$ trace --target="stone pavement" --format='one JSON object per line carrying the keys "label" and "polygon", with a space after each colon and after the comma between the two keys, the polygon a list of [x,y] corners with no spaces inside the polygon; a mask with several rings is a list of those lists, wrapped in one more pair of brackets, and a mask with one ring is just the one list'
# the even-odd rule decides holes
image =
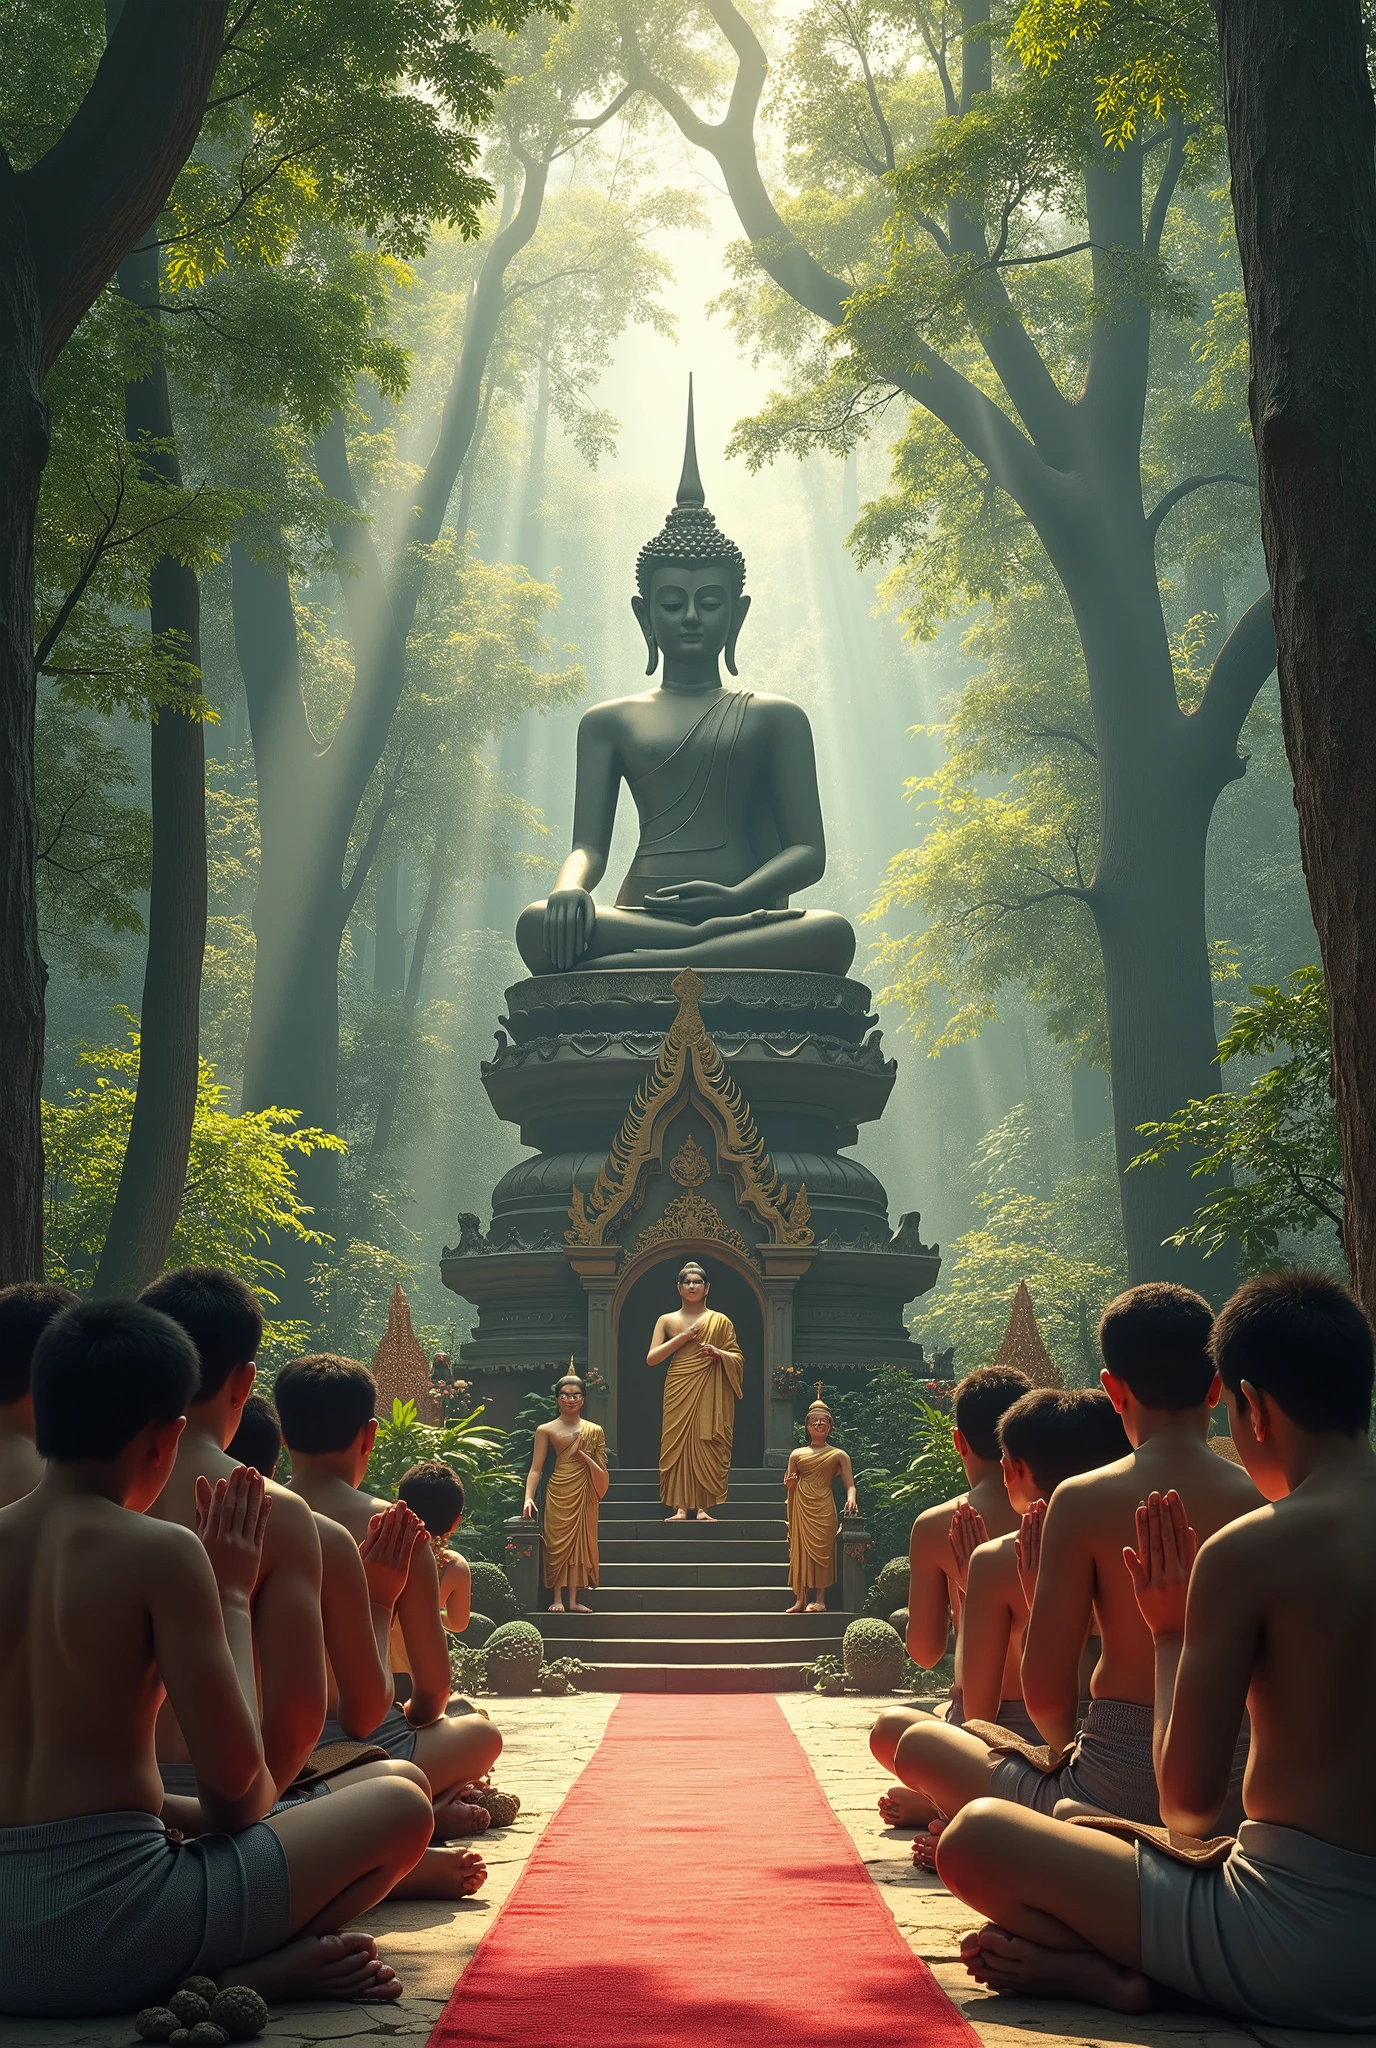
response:
{"label": "stone pavement", "polygon": [[[934,1877],[912,1868],[910,1835],[883,1828],[875,1805],[884,1780],[869,1757],[866,1738],[880,1701],[849,1696],[833,1700],[802,1692],[778,1697],[837,1815],[850,1834],[903,1934],[990,2048],[1266,2048],[1332,2048],[1334,2036],[1276,2028],[1250,2028],[1185,2010],[1129,2019],[1079,2004],[997,1999],[972,1984],[956,1959],[959,1939],[973,1917]],[[423,2048],[450,1991],[512,1887],[550,1817],[600,1740],[617,1696],[591,1692],[556,1701],[539,1697],[490,1703],[507,1742],[496,1780],[522,1796],[523,1810],[513,1828],[482,1837],[490,1879],[476,1899],[455,1903],[414,1901],[377,1909],[360,1923],[377,1936],[381,1952],[403,1978],[406,1996],[390,2006],[298,2004],[275,2016],[262,2039],[273,2048],[311,2048],[326,2042],[391,2043],[396,2048]],[[0,2048],[139,2048],[129,2020],[45,2021],[0,2019]],[[1376,2043],[1374,2036],[1346,2036],[1348,2041]],[[780,1812],[777,1825],[787,1829],[790,1816]]]}
{"label": "stone pavement", "polygon": [[[779,1700],[828,1798],[890,1906],[901,1933],[975,2028],[986,2048],[1249,2048],[1258,2042],[1272,2048],[1331,2048],[1338,2037],[1324,2033],[1246,2025],[1183,2010],[1129,2018],[1077,2003],[999,1998],[974,1985],[957,1959],[960,1935],[976,1923],[976,1916],[949,1893],[936,1876],[915,1870],[911,1860],[912,1832],[884,1828],[877,1813],[877,1799],[886,1781],[868,1754],[867,1732],[882,1702],[852,1696],[830,1699],[809,1693],[779,1695]],[[1347,2035],[1344,2041],[1376,2042],[1376,2035]]]}

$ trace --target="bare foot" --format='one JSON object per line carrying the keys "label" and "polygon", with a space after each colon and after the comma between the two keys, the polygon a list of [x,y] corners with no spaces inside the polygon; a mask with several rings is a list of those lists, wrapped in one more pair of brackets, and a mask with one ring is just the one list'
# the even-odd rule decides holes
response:
{"label": "bare foot", "polygon": [[298,1937],[277,1950],[222,1972],[216,1980],[221,1989],[231,1985],[247,1985],[270,2003],[312,1999],[350,1999],[387,2002],[401,1996],[402,1986],[394,1971],[378,1959],[375,1941],[369,1936],[351,1933]]}
{"label": "bare foot", "polygon": [[491,1817],[484,1806],[469,1803],[462,1795],[472,1790],[473,1786],[462,1786],[454,1789],[434,1801],[435,1822],[433,1839],[443,1841],[457,1837],[483,1833],[491,1826]]}
{"label": "bare foot", "polygon": [[562,1600],[552,1601],[547,1611],[551,1613],[563,1614],[566,1610]]}
{"label": "bare foot", "polygon": [[810,1613],[822,1613],[826,1612],[826,1606],[824,1601],[815,1601],[808,1604],[804,1611]]}
{"label": "bare foot", "polygon": [[942,1817],[934,1815],[928,1822],[926,1831],[915,1838],[913,1846],[913,1866],[933,1873],[937,1872],[937,1849],[940,1836],[947,1823]]}
{"label": "bare foot", "polygon": [[715,1522],[716,1518],[706,1511],[700,1509],[696,1511],[696,1517],[697,1521]]}
{"label": "bare foot", "polygon": [[888,1827],[925,1827],[933,1815],[932,1803],[922,1794],[904,1786],[889,1786],[879,1799],[878,1808],[881,1817]]}
{"label": "bare foot", "polygon": [[588,1614],[594,1611],[586,1605],[574,1601],[571,1605],[569,1611],[576,1613]]}
{"label": "bare foot", "polygon": [[787,1615],[793,1615],[802,1613],[806,1611],[804,1604],[802,1600],[797,1600],[793,1606],[784,1611]]}
{"label": "bare foot", "polygon": [[1147,1976],[1115,1963],[1095,1950],[1054,1950],[1013,1935],[991,1922],[962,1938],[960,1955],[972,1977],[1001,1995],[1069,1997],[1128,2014],[1143,2014],[1152,2007],[1152,1988]]}
{"label": "bare foot", "polygon": [[670,1522],[682,1522],[687,1520],[687,1515],[686,1510],[679,1509],[665,1519]]}
{"label": "bare foot", "polygon": [[461,1899],[472,1895],[485,1883],[488,1874],[484,1860],[478,1850],[461,1848],[451,1844],[441,1846],[432,1844],[411,1871],[392,1888],[389,1898],[422,1898]]}

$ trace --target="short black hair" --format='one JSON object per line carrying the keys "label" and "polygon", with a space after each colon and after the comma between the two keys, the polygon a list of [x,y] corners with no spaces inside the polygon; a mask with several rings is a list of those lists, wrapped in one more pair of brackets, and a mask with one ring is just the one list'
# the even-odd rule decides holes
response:
{"label": "short black hair", "polygon": [[76,1304],[78,1297],[68,1289],[49,1282],[20,1282],[0,1290],[0,1406],[19,1402],[29,1391],[32,1361],[36,1345],[47,1326],[66,1309]]}
{"label": "short black hair", "polygon": [[267,1396],[253,1391],[246,1399],[237,1430],[226,1451],[237,1463],[253,1467],[266,1478],[274,1478],[280,1458],[283,1440],[281,1426],[277,1411]]}
{"label": "short black hair", "polygon": [[348,1450],[375,1412],[377,1392],[373,1373],[362,1363],[334,1354],[315,1354],[292,1361],[278,1374],[273,1391],[286,1444],[292,1452],[323,1454]]}
{"label": "short black hair", "polygon": [[1000,1447],[1008,1456],[1027,1466],[1042,1498],[1047,1500],[1061,1480],[1125,1457],[1132,1448],[1120,1418],[1104,1390],[1040,1388],[1025,1394],[1002,1415],[999,1424]]}
{"label": "short black hair", "polygon": [[195,1347],[187,1333],[167,1316],[138,1303],[111,1301],[70,1306],[47,1326],[34,1352],[32,1372],[37,1451],[52,1462],[113,1462],[149,1422],[168,1422],[184,1413],[197,1394],[199,1368]]}
{"label": "short black hair", "polygon": [[397,1487],[398,1498],[407,1504],[420,1519],[433,1537],[447,1535],[463,1512],[465,1501],[465,1489],[459,1476],[442,1460],[432,1459],[417,1463],[403,1475]]}
{"label": "short black hair", "polygon": [[175,1320],[187,1331],[196,1347],[201,1361],[201,1402],[217,1396],[232,1371],[255,1358],[263,1334],[263,1312],[255,1294],[241,1278],[222,1267],[190,1266],[163,1273],[143,1290],[138,1300]]}
{"label": "short black hair", "polygon": [[997,1427],[1003,1413],[1031,1389],[1032,1381],[1019,1368],[994,1364],[974,1370],[958,1383],[953,1392],[952,1413],[955,1427],[961,1431],[974,1455],[989,1463],[997,1462],[1000,1454]]}
{"label": "short black hair", "polygon": [[1105,1367],[1124,1383],[1145,1408],[1177,1412],[1205,1405],[1216,1369],[1208,1346],[1214,1317],[1206,1299],[1177,1283],[1153,1282],[1130,1288],[1109,1303],[1101,1317],[1097,1336]]}
{"label": "short black hair", "polygon": [[1373,1334],[1367,1318],[1349,1291],[1325,1272],[1302,1269],[1261,1274],[1243,1283],[1219,1312],[1211,1340],[1212,1358],[1229,1392],[1239,1397],[1242,1379],[1268,1394],[1297,1427],[1312,1431],[1364,1435],[1370,1428],[1373,1384]]}

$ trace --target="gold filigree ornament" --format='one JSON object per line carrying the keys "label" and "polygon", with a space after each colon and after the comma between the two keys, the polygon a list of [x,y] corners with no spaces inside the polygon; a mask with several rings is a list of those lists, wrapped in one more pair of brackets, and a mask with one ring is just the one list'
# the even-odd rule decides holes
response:
{"label": "gold filigree ornament", "polygon": [[[679,1008],[658,1053],[652,1075],[642,1083],[588,1195],[576,1186],[572,1190],[566,1243],[575,1248],[609,1244],[639,1206],[649,1168],[660,1162],[664,1139],[678,1109],[690,1100],[702,1113],[715,1135],[718,1171],[732,1175],[740,1208],[750,1211],[770,1244],[802,1246],[814,1243],[805,1185],[801,1185],[790,1204],[787,1186],[779,1181],[742,1094],[726,1071],[722,1057],[702,1019],[698,1002],[706,984],[694,970],[684,967],[671,983]],[[683,1158],[689,1139],[674,1157]]]}
{"label": "gold filigree ornament", "polygon": [[729,1246],[755,1263],[749,1247],[740,1233],[727,1224],[715,1206],[709,1199],[693,1190],[675,1198],[656,1221],[638,1233],[634,1249],[638,1252],[655,1245],[689,1239],[716,1242]]}
{"label": "gold filigree ornament", "polygon": [[711,1174],[711,1164],[690,1133],[684,1140],[670,1161],[669,1174],[681,1186],[687,1189],[698,1188]]}

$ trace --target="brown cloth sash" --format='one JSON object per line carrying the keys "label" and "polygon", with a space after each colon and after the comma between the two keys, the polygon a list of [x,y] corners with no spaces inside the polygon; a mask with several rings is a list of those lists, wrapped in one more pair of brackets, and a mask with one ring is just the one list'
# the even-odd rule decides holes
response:
{"label": "brown cloth sash", "polygon": [[314,1749],[282,1795],[283,1799],[302,1795],[321,1783],[332,1779],[348,1770],[372,1761],[388,1761],[388,1752],[373,1744],[346,1740],[321,1744]]}

